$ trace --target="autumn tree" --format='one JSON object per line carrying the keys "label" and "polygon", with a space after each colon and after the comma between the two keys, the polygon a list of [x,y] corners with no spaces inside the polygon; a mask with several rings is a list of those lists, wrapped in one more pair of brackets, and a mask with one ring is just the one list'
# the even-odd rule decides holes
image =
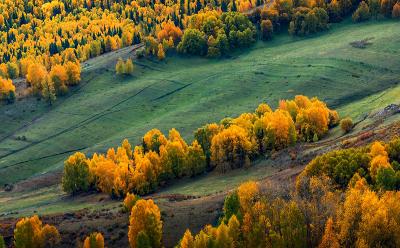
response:
{"label": "autumn tree", "polygon": [[253,204],[259,195],[260,191],[259,187],[256,182],[252,181],[250,181],[240,185],[238,188],[237,193],[239,200],[242,213],[248,212],[252,207]]}
{"label": "autumn tree", "polygon": [[120,60],[119,58],[115,68],[117,75],[121,75],[125,74],[125,65],[122,59],[120,57]]}
{"label": "autumn tree", "polygon": [[42,229],[41,233],[42,239],[44,243],[43,247],[53,248],[57,247],[61,240],[61,237],[56,227],[49,225],[46,224]]}
{"label": "autumn tree", "polygon": [[336,234],[334,228],[334,223],[332,219],[333,218],[329,218],[326,223],[324,235],[323,236],[321,242],[318,247],[321,248],[340,248],[340,245]]}
{"label": "autumn tree", "polygon": [[356,22],[360,22],[365,21],[370,19],[371,15],[369,7],[367,3],[363,1],[361,1],[357,9],[352,16],[353,21]]}
{"label": "autumn tree", "polygon": [[95,233],[91,233],[88,237],[86,237],[83,244],[83,248],[104,248],[104,238],[102,234],[101,233],[93,232]]}
{"label": "autumn tree", "polygon": [[393,12],[394,5],[395,5],[397,1],[393,0],[383,0],[381,1],[380,2],[380,12],[386,17],[390,18],[392,16]]}
{"label": "autumn tree", "polygon": [[181,241],[180,242],[180,248],[194,248],[194,239],[189,229],[187,229],[184,234],[184,236],[183,236]]}
{"label": "autumn tree", "polygon": [[262,20],[261,25],[261,29],[262,39],[264,40],[268,40],[272,39],[273,33],[273,26],[272,22],[268,19],[266,20]]}
{"label": "autumn tree", "polygon": [[73,194],[77,193],[81,191],[87,191],[89,187],[89,169],[87,159],[83,153],[78,152],[72,155],[65,161],[64,165],[64,169],[62,181],[62,186],[64,191],[68,193]]}
{"label": "autumn tree", "polygon": [[384,168],[391,168],[391,166],[389,162],[389,159],[388,154],[381,142],[374,142],[371,146],[369,155],[370,153],[371,158],[369,171],[372,178],[375,179],[379,169]]}
{"label": "autumn tree", "polygon": [[128,193],[125,198],[123,203],[124,211],[127,212],[131,212],[131,210],[136,203],[140,198],[134,194]]}
{"label": "autumn tree", "polygon": [[160,43],[158,46],[157,53],[157,57],[160,61],[165,59],[165,53],[163,45]]}
{"label": "autumn tree", "polygon": [[134,248],[139,247],[138,242],[139,241],[138,237],[140,233],[146,236],[150,246],[154,248],[161,247],[162,231],[162,224],[160,212],[159,208],[154,203],[152,200],[139,200],[132,209],[130,217],[130,221],[128,237],[129,239],[130,247]]}
{"label": "autumn tree", "polygon": [[393,7],[392,14],[392,18],[399,19],[400,17],[400,2],[397,2]]}
{"label": "autumn tree", "polygon": [[51,69],[49,76],[50,81],[53,83],[53,87],[54,87],[58,95],[63,95],[67,93],[68,89],[66,84],[68,79],[68,76],[65,68],[61,65],[54,65]]}
{"label": "autumn tree", "polygon": [[133,75],[134,70],[134,66],[132,60],[133,59],[128,58],[125,63],[125,74],[129,75]]}
{"label": "autumn tree", "polygon": [[13,62],[8,62],[7,64],[7,68],[8,76],[9,78],[14,79],[18,77],[20,73],[19,71],[19,67],[17,63]]}
{"label": "autumn tree", "polygon": [[28,83],[32,86],[33,90],[34,93],[38,93],[41,91],[41,87],[42,83],[46,78],[47,74],[47,71],[45,67],[39,64],[35,63],[29,66],[26,78]]}
{"label": "autumn tree", "polygon": [[231,169],[238,168],[245,166],[249,166],[250,161],[249,158],[251,151],[251,144],[247,136],[246,132],[243,128],[233,125],[214,136],[211,143],[211,162],[216,168],[222,172],[226,172]]}
{"label": "autumn tree", "polygon": [[18,221],[14,230],[14,244],[16,248],[32,248],[51,247],[55,247],[60,241],[60,236],[56,228],[52,226],[46,225],[43,228],[43,225],[39,218],[35,214],[35,216],[28,218],[24,218]]}
{"label": "autumn tree", "polygon": [[15,87],[11,79],[5,79],[1,77],[0,78],[0,100],[3,100],[10,104],[11,102],[12,104],[15,100]]}
{"label": "autumn tree", "polygon": [[49,77],[45,77],[47,78],[43,81],[42,82],[41,90],[41,94],[44,100],[51,106],[56,100],[56,92],[54,84],[52,80]]}
{"label": "autumn tree", "polygon": [[81,69],[80,65],[78,61],[76,62],[68,61],[64,66],[66,71],[67,77],[67,84],[70,85],[78,85],[81,80]]}
{"label": "autumn tree", "polygon": [[159,153],[160,146],[165,145],[167,144],[167,140],[163,133],[160,130],[156,129],[152,129],[145,134],[143,138],[142,145],[145,152],[151,150],[156,152]]}
{"label": "autumn tree", "polygon": [[205,172],[206,168],[206,158],[204,154],[203,150],[197,141],[196,139],[195,141],[193,141],[192,145],[188,147],[187,160],[187,168],[189,171],[185,173],[189,176],[194,176]]}

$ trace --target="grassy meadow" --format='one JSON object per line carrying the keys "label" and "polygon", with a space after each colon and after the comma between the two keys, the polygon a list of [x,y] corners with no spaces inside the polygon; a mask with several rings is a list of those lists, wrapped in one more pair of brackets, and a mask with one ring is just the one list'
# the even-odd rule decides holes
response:
{"label": "grassy meadow", "polygon": [[[217,60],[202,58],[188,58],[174,55],[161,62],[154,59],[135,60],[136,72],[134,77],[117,77],[113,68],[118,58],[132,56],[130,49],[124,49],[116,53],[103,55],[84,64],[82,83],[56,102],[54,106],[50,107],[32,97],[20,100],[14,104],[0,107],[0,168],[0,184],[13,183],[51,171],[61,170],[66,157],[77,150],[86,153],[105,152],[107,148],[118,145],[126,137],[133,144],[138,144],[144,133],[153,128],[158,128],[165,132],[174,127],[190,142],[193,137],[193,132],[197,127],[248,111],[253,111],[259,103],[266,102],[275,108],[280,98],[292,98],[298,94],[317,96],[344,116],[360,119],[365,114],[399,100],[400,46],[399,23],[391,20],[358,24],[343,23],[333,26],[330,31],[309,38],[292,38],[285,34],[277,36],[273,41],[265,43],[259,42],[248,50],[238,51],[229,58]],[[23,193],[15,195],[19,209],[55,212],[59,209],[77,208],[63,202],[60,186],[52,186],[26,200]],[[210,175],[210,180],[216,182],[215,192],[248,179],[260,176],[260,172],[270,173],[264,167],[222,182],[220,177]],[[211,182],[205,177],[191,185],[179,184],[169,191],[187,193],[195,188],[203,195],[202,188]],[[0,196],[0,213],[10,211],[15,205],[7,204],[9,195],[3,192]],[[364,49],[354,48],[348,43],[372,37],[372,44]],[[54,202],[60,204],[51,207]],[[87,207],[88,203],[79,207]]]}

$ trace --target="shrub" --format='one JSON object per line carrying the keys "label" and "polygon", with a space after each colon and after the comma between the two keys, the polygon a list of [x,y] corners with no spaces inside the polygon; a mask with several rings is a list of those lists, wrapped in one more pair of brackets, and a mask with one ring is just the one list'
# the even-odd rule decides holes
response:
{"label": "shrub", "polygon": [[346,133],[350,132],[353,128],[353,123],[351,118],[345,118],[341,120],[340,125],[341,129]]}

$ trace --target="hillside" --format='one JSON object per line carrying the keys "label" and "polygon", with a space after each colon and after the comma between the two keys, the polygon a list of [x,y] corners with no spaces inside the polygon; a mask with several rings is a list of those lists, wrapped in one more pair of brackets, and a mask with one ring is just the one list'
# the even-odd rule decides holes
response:
{"label": "hillside", "polygon": [[[150,59],[138,60],[136,75],[131,78],[116,78],[113,68],[117,58],[131,56],[130,48],[94,59],[84,71],[82,84],[51,108],[33,98],[24,99],[11,106],[2,106],[1,111],[6,114],[1,116],[0,169],[3,176],[0,180],[0,184],[11,183],[50,171],[59,170],[64,159],[73,151],[81,150],[86,152],[103,151],[107,147],[118,144],[126,136],[133,144],[140,142],[140,137],[150,128],[158,128],[164,131],[174,126],[186,137],[191,139],[193,130],[203,124],[242,112],[253,110],[257,104],[264,101],[273,105],[280,99],[292,97],[297,94],[316,95],[334,108],[345,109],[348,104],[397,85],[399,68],[398,51],[397,22],[371,22],[366,24],[348,25],[342,24],[334,27],[330,32],[308,39],[290,38],[285,35],[278,37],[271,43],[259,43],[250,50],[223,60],[211,60],[200,58],[172,57],[161,63]],[[354,48],[348,43],[373,37],[372,44],[365,49]],[[357,118],[377,106],[364,106],[351,117]]]}
{"label": "hillside", "polygon": [[[359,135],[370,130],[375,130],[367,140],[384,139],[387,131],[392,135],[400,134],[398,125],[386,126],[400,119],[399,115],[383,116],[382,109],[391,103],[399,104],[400,42],[398,22],[382,21],[359,24],[342,23],[333,25],[330,31],[308,38],[292,38],[283,33],[268,43],[259,42],[248,50],[238,51],[230,57],[218,60],[172,55],[162,62],[147,58],[135,60],[136,71],[134,77],[117,77],[114,69],[117,59],[134,56],[136,47],[130,47],[89,60],[83,64],[82,83],[71,90],[67,96],[61,97],[52,107],[32,97],[20,99],[14,104],[1,106],[0,127],[0,185],[15,184],[12,192],[0,191],[0,219],[7,219],[6,223],[14,223],[14,217],[35,214],[46,214],[50,222],[58,223],[60,230],[70,235],[70,242],[82,234],[81,217],[90,230],[99,225],[97,220],[101,220],[104,229],[111,228],[109,240],[118,244],[127,244],[118,230],[126,230],[125,215],[118,212],[120,203],[109,199],[105,194],[85,195],[74,198],[66,196],[59,185],[64,160],[75,151],[81,151],[86,153],[105,152],[107,148],[118,145],[126,137],[134,144],[139,144],[144,133],[153,127],[165,131],[175,126],[188,141],[193,140],[193,131],[199,126],[247,111],[253,111],[259,103],[266,102],[274,107],[280,99],[291,98],[296,95],[318,96],[343,116],[349,116],[358,121],[354,132],[344,137],[338,127],[332,130],[326,139],[314,144],[300,144],[291,150],[300,151],[293,162],[284,149],[276,159],[258,160],[250,170],[241,169],[224,175],[213,173],[194,180],[185,180],[149,197],[156,198],[168,221],[164,230],[179,228],[179,232],[173,233],[166,231],[165,244],[175,244],[187,225],[197,231],[203,224],[212,223],[219,214],[224,197],[228,191],[249,179],[262,180],[285,180],[298,174],[314,155],[342,146],[344,140],[349,140],[350,145],[357,145]],[[372,43],[364,49],[352,47],[350,43],[370,38]],[[174,200],[202,197],[179,203]],[[186,222],[184,226],[180,225],[181,217]],[[188,216],[198,216],[192,220]],[[116,220],[108,221],[111,216]]]}

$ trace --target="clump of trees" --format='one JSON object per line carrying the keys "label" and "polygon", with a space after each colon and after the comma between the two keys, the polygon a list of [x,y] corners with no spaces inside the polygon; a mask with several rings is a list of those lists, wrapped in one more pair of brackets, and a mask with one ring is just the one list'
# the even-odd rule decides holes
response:
{"label": "clump of trees", "polygon": [[120,58],[117,63],[115,68],[117,76],[118,75],[133,75],[134,71],[134,65],[132,61],[132,59],[128,58],[125,62]]}
{"label": "clump of trees", "polygon": [[24,218],[18,221],[14,230],[14,244],[16,248],[28,248],[56,247],[60,242],[61,238],[59,233],[57,229],[53,226],[47,225],[43,225],[38,216],[34,216],[29,218]]}
{"label": "clump of trees", "polygon": [[83,248],[104,248],[104,238],[102,234],[101,233],[93,232],[95,233],[91,233],[88,237],[86,237],[83,244]]}
{"label": "clump of trees", "polygon": [[369,146],[365,147],[340,150],[327,153],[317,157],[310,162],[301,174],[299,178],[305,177],[322,176],[328,176],[336,184],[343,189],[354,183],[355,180],[362,178],[374,189],[397,190],[400,188],[400,168],[399,164],[400,160],[400,138],[396,138],[386,144],[379,142],[375,142]]}
{"label": "clump of trees", "polygon": [[221,13],[217,11],[213,10],[211,11],[205,11],[191,16],[188,21],[188,25],[183,34],[181,42],[178,44],[177,48],[178,52],[196,55],[206,55],[209,57],[218,57],[225,54],[232,49],[248,46],[254,42],[255,42],[256,32],[255,27],[246,16],[238,12]]}
{"label": "clump of trees", "polygon": [[352,18],[354,22],[360,22],[369,20],[371,17],[371,15],[369,7],[367,3],[363,1],[361,1],[356,11],[353,13]]}
{"label": "clump of trees", "polygon": [[3,78],[0,76],[0,100],[4,101],[9,104],[13,103],[15,100],[15,87],[11,79],[7,79]]}
{"label": "clump of trees", "polygon": [[111,148],[104,154],[95,154],[90,158],[79,152],[69,157],[64,166],[63,183],[62,181],[64,191],[73,194],[92,189],[107,193],[120,199],[128,193],[143,195],[154,191],[160,186],[184,177],[193,177],[215,169],[223,173],[233,169],[250,166],[252,160],[259,156],[294,145],[297,140],[310,141],[317,141],[327,133],[329,127],[336,125],[340,121],[337,112],[328,108],[324,103],[315,98],[310,99],[304,96],[296,96],[294,100],[284,100],[280,102],[279,108],[274,111],[265,103],[259,105],[254,113],[245,113],[236,118],[227,118],[218,123],[208,124],[198,129],[195,133],[195,139],[189,146],[177,130],[171,129],[167,137],[158,129],[151,130],[144,135],[141,145],[134,147],[125,139],[117,149]]}

